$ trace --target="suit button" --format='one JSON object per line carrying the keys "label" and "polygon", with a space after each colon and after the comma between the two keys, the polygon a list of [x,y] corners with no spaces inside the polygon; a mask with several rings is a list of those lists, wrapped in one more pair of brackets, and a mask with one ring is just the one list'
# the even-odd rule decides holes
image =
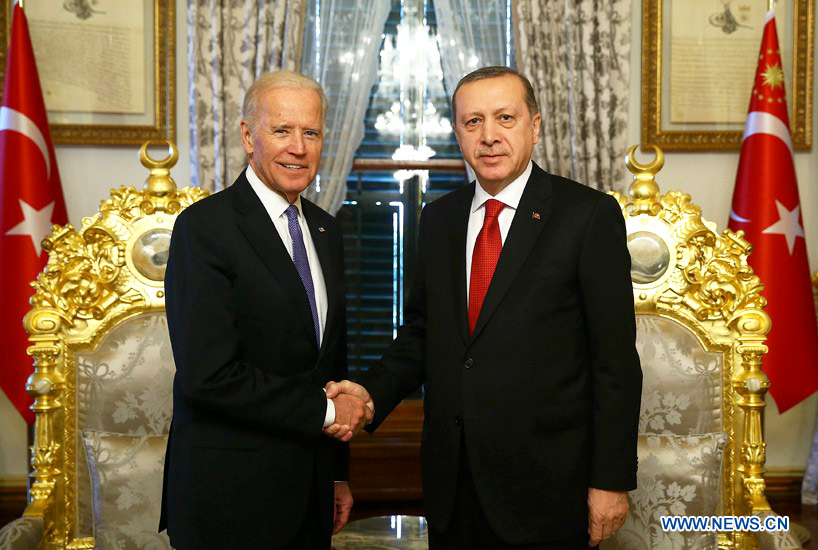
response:
{"label": "suit button", "polygon": [[472,367],[473,365],[473,359],[468,357],[464,363],[464,367],[468,369]]}
{"label": "suit button", "polygon": [[462,423],[462,417],[459,415],[455,415],[454,420],[455,424],[459,427]]}

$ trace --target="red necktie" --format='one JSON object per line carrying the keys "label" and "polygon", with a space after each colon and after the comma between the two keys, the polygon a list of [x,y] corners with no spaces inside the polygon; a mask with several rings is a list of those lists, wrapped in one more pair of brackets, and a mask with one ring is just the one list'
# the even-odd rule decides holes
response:
{"label": "red necktie", "polygon": [[468,314],[470,334],[473,334],[482,305],[498,261],[502,248],[502,240],[498,220],[498,216],[506,204],[494,199],[489,199],[485,204],[485,217],[483,225],[477,237],[473,252],[470,279]]}

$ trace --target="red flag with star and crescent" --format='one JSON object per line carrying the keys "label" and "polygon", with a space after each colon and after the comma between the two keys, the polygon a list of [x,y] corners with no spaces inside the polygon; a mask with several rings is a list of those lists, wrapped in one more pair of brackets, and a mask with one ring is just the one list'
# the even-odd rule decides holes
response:
{"label": "red flag with star and crescent", "polygon": [[23,318],[29,309],[29,300],[33,292],[30,283],[45,266],[48,254],[41,248],[41,240],[51,234],[52,224],[67,224],[66,209],[26,19],[21,7],[15,3],[11,29],[0,118],[0,351],[0,388],[28,423],[35,419],[30,407],[32,401],[25,389],[26,380],[33,371],[32,360],[26,353],[28,338],[23,326]]}
{"label": "red flag with star and crescent", "polygon": [[767,341],[769,351],[763,360],[763,368],[770,380],[770,392],[780,412],[784,412],[818,390],[818,335],[799,197],[793,158],[793,151],[786,104],[784,78],[773,10],[766,17],[755,80],[746,123],[735,187],[729,225],[732,230],[743,230],[753,247],[749,262],[764,284],[763,296],[768,300],[766,310],[773,322]]}

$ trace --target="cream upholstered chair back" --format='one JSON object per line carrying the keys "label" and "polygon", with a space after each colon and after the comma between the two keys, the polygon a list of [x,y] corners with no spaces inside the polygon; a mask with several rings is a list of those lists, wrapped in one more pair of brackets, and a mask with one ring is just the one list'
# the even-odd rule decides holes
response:
{"label": "cream upholstered chair back", "polygon": [[675,532],[662,529],[660,516],[774,516],[765,497],[764,467],[766,446],[762,432],[763,399],[770,383],[761,368],[770,321],[763,309],[767,302],[761,295],[763,286],[746,261],[752,249],[741,231],[717,233],[715,224],[702,218],[701,211],[687,194],[675,191],[661,195],[655,177],[665,160],[658,147],[650,164],[637,162],[633,145],[625,161],[634,178],[626,196],[614,193],[622,208],[628,235],[637,328],[637,346],[644,375],[640,419],[638,488],[629,494],[631,504],[628,520],[616,537],[602,546],[607,549],[696,548],[789,548],[801,546],[787,531],[768,532],[761,536],[747,532]]}
{"label": "cream upholstered chair back", "polygon": [[638,314],[637,319],[637,347],[641,361],[644,379],[639,426],[639,433],[654,433],[684,436],[724,431],[723,401],[725,394],[723,374],[724,354],[716,351],[708,351],[693,331],[675,320],[652,314]]}
{"label": "cream upholstered chair back", "polygon": [[[66,448],[66,462],[76,474],[76,484],[69,482],[76,493],[76,525],[79,538],[87,538],[99,532],[99,526],[95,529],[95,518],[108,518],[107,531],[119,529],[129,517],[141,515],[158,515],[164,450],[172,412],[172,384],[175,370],[164,312],[147,310],[100,329],[101,337],[89,351],[82,351],[80,346],[68,347],[76,381],[74,407],[75,434],[70,455]],[[143,476],[129,476],[145,460],[149,461],[155,483],[146,483]],[[147,541],[157,536],[155,528],[142,533],[131,532],[128,537]],[[93,483],[106,492],[98,496],[95,517]],[[119,511],[119,516],[112,517],[107,512]],[[167,254],[167,242],[162,253]],[[168,240],[169,234],[162,234]]]}
{"label": "cream upholstered chair back", "polygon": [[58,227],[42,244],[49,253],[48,264],[35,283],[31,310],[25,320],[36,371],[29,380],[28,391],[35,397],[36,425],[32,450],[33,480],[26,516],[44,519],[43,544],[47,548],[167,547],[167,540],[157,534],[164,453],[172,409],[173,361],[164,312],[164,274],[172,228],[179,211],[208,194],[195,186],[178,190],[168,172],[179,156],[174,145],[167,141],[169,157],[158,161],[149,156],[146,143],[140,152],[141,162],[151,171],[143,191],[128,186],[113,190],[95,215],[83,219],[82,228]]}

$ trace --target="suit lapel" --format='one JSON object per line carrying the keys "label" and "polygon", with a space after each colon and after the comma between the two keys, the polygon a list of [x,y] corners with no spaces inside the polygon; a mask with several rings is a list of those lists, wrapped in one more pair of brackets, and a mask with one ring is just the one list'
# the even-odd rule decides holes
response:
{"label": "suit lapel", "polygon": [[471,182],[462,194],[462,198],[455,206],[451,216],[446,216],[450,227],[448,233],[451,237],[449,243],[450,248],[448,256],[453,261],[450,267],[451,273],[455,316],[464,345],[469,343],[468,324],[468,312],[466,290],[466,269],[470,268],[466,264],[466,242],[469,219],[475,183]]}
{"label": "suit lapel", "polygon": [[472,337],[472,342],[478,336],[496,309],[519,272],[546,224],[551,212],[552,201],[550,175],[541,170],[535,164],[519,203],[482,306]]}
{"label": "suit lapel", "polygon": [[[320,262],[327,295],[327,310],[322,343],[318,361],[319,365],[328,340],[327,335],[331,334],[332,326],[335,321],[334,313],[338,297],[338,287],[336,283],[338,276],[334,271],[334,253],[328,239],[328,230],[319,224],[318,207],[308,201],[302,197],[301,203],[307,225]],[[310,266],[314,269],[319,266]]]}
{"label": "suit lapel", "polygon": [[242,172],[242,174],[230,189],[234,194],[234,206],[243,215],[238,222],[239,228],[293,302],[294,307],[305,328],[311,336],[310,340],[315,343],[315,333],[311,310],[303,284],[292,260],[269,215]]}

